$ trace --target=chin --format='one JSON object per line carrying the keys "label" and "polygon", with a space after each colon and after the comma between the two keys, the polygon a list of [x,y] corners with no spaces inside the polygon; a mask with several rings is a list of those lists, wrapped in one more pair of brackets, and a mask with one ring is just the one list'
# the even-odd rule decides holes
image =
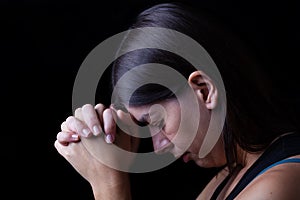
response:
{"label": "chin", "polygon": [[203,168],[208,168],[217,167],[212,163],[210,162],[205,159],[198,159],[193,161],[197,164],[195,165],[197,165]]}
{"label": "chin", "polygon": [[199,166],[203,168],[212,168],[224,166],[224,164],[225,164],[227,163],[220,162],[216,162],[215,160],[208,157],[200,158],[198,157],[192,160]]}

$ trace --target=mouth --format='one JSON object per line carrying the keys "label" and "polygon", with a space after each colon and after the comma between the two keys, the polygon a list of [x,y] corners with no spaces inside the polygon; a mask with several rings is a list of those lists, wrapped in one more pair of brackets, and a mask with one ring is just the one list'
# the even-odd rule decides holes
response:
{"label": "mouth", "polygon": [[181,156],[184,162],[186,163],[190,161],[191,159],[191,153],[190,152],[186,152]]}

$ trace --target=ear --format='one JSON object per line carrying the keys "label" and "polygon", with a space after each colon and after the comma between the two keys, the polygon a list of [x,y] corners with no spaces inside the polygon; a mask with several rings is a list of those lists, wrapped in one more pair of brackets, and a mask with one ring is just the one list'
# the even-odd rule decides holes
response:
{"label": "ear", "polygon": [[199,70],[192,73],[190,75],[188,79],[188,82],[190,86],[195,92],[200,101],[202,101],[208,109],[214,109],[217,105],[218,92],[216,86],[209,76],[208,76],[203,72]]}

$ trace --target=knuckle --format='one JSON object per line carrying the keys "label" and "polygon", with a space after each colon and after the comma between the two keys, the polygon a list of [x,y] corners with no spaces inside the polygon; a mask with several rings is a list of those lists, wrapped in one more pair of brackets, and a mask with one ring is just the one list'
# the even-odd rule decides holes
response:
{"label": "knuckle", "polygon": [[75,113],[75,116],[77,112],[77,114],[80,113],[81,113],[82,109],[83,108],[77,108],[74,113]]}
{"label": "knuckle", "polygon": [[93,124],[98,122],[98,117],[96,112],[94,108],[94,106],[93,108],[90,104],[90,106],[88,106],[84,109],[83,110],[83,117],[85,121],[89,124]]}
{"label": "knuckle", "polygon": [[109,109],[105,109],[103,112],[103,116],[107,116],[105,117],[110,116],[111,112],[112,111],[108,108]]}
{"label": "knuckle", "polygon": [[61,130],[64,130],[66,126],[66,122],[64,122],[66,121],[62,122],[60,128],[61,126]]}
{"label": "knuckle", "polygon": [[59,142],[60,138],[60,132],[56,135],[56,138]]}
{"label": "knuckle", "polygon": [[56,137],[57,140],[61,142],[66,140],[66,134],[65,136],[64,132],[59,132]]}
{"label": "knuckle", "polygon": [[74,116],[70,116],[66,119],[66,123],[70,123],[74,121],[75,119],[75,117]]}
{"label": "knuckle", "polygon": [[74,113],[74,116],[79,119],[82,120],[82,109],[81,108],[77,108]]}
{"label": "knuckle", "polygon": [[95,107],[95,109],[104,110],[105,106],[102,104],[97,104]]}
{"label": "knuckle", "polygon": [[82,111],[84,112],[95,108],[90,104],[84,104],[86,105],[82,106]]}

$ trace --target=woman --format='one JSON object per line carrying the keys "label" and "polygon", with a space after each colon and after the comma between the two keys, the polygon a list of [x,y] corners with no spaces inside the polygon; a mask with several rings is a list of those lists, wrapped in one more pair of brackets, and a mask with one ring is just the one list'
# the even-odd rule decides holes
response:
{"label": "woman", "polygon": [[[180,155],[185,162],[192,160],[198,165],[205,168],[225,166],[210,182],[197,199],[297,199],[300,195],[299,189],[300,179],[300,137],[296,129],[287,119],[278,112],[269,94],[269,90],[262,74],[258,69],[259,65],[250,52],[246,50],[236,38],[227,32],[211,18],[197,11],[179,4],[170,4],[157,5],[144,11],[138,16],[136,22],[129,28],[160,27],[171,29],[182,33],[194,39],[204,47],[217,65],[224,83],[227,100],[224,104],[222,89],[213,75],[204,69],[200,70],[192,65],[186,60],[168,51],[156,49],[139,49],[122,55],[113,63],[112,72],[112,83],[113,89],[125,73],[139,66],[139,75],[130,80],[123,88],[118,86],[117,99],[121,106],[114,104],[107,108],[102,103],[95,106],[88,104],[76,110],[74,116],[68,117],[61,127],[62,131],[58,133],[55,147],[91,185],[96,199],[131,199],[130,188],[130,181],[127,173],[104,165],[87,150],[81,141],[86,137],[104,135],[106,143],[114,143],[123,148],[133,152],[137,150],[139,140],[126,134],[116,126],[117,120],[128,127],[133,127],[132,121],[141,126],[147,125],[152,136],[153,146],[156,153],[171,152],[177,159]],[[166,65],[179,72],[186,80],[185,84],[173,82],[169,88],[156,84],[149,83],[138,87],[145,77],[157,77],[157,71],[142,66],[148,63],[158,63]],[[208,131],[213,112],[221,110],[225,107],[226,111],[225,122],[217,118],[217,122],[223,125],[221,135],[210,150],[205,156],[200,156],[201,148],[204,144],[205,137]],[[180,138],[176,137],[182,117],[187,128],[195,126],[193,119],[187,120],[181,111],[181,102],[186,105],[184,112],[192,114],[199,112],[201,116],[196,124],[197,130],[187,148],[181,147],[191,135],[188,128],[184,129]],[[126,47],[142,41],[137,34],[129,38],[125,38],[121,46]],[[198,104],[192,104],[188,91],[192,91]],[[137,89],[131,94],[123,90],[131,88]],[[163,109],[155,109],[154,105],[160,105]],[[167,79],[167,73],[160,76]],[[162,43],[166,41],[158,37]],[[131,129],[131,132],[139,131]]]}

